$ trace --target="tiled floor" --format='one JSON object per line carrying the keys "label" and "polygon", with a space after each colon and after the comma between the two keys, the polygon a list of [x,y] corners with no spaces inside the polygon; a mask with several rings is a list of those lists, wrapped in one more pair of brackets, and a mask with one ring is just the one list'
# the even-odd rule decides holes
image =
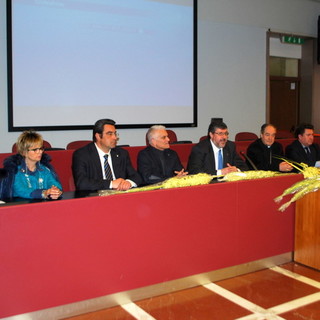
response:
{"label": "tiled floor", "polygon": [[248,320],[278,320],[282,319],[293,320],[320,320],[320,272],[315,270],[292,262],[281,266],[252,273],[185,290],[132,303],[70,318],[67,320],[132,320],[136,319],[151,320],[223,320],[235,319]]}

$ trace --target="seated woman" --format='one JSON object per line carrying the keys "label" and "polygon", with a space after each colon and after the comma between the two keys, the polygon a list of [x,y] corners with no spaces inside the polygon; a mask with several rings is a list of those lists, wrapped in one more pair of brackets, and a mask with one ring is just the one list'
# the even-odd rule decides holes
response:
{"label": "seated woman", "polygon": [[43,143],[43,139],[41,135],[33,131],[25,131],[18,137],[17,146],[18,154],[10,156],[4,160],[4,168],[8,174],[3,192],[6,198],[19,197],[33,199],[58,199],[62,193],[62,187],[57,175],[50,163],[50,157],[44,153]]}

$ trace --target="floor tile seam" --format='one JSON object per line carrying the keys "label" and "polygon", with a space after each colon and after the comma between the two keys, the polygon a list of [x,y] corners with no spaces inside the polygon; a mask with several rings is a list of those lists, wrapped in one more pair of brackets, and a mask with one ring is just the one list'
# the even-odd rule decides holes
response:
{"label": "floor tile seam", "polygon": [[[267,319],[283,319],[278,314],[290,311],[314,302],[320,301],[320,292],[296,299],[268,309],[263,308],[244,298],[235,294],[228,290],[213,283],[210,283],[202,286],[216,293],[234,303],[252,312],[252,314],[238,319],[236,320],[242,320],[259,319],[256,317],[264,317]],[[289,270],[276,266],[269,269],[299,281],[320,289],[320,282],[293,272]],[[120,306],[138,320],[157,320],[144,310],[134,303],[130,303]]]}
{"label": "floor tile seam", "polygon": [[279,314],[290,311],[297,308],[302,307],[311,303],[316,302],[320,300],[320,292],[319,292],[290,301],[267,309],[263,308],[260,306],[228,290],[213,283],[210,283],[202,286],[230,301],[248,310],[254,314],[248,315],[237,320],[244,320],[255,319],[255,317],[263,316],[263,317],[275,319],[282,319]]}
{"label": "floor tile seam", "polygon": [[122,305],[121,306],[121,307],[136,319],[139,320],[157,320],[136,304],[132,302],[133,303],[129,303]]}
{"label": "floor tile seam", "polygon": [[270,268],[270,270],[277,272],[281,274],[299,281],[309,285],[317,288],[320,289],[320,282],[310,278],[304,276],[291,271],[277,266]]}
{"label": "floor tile seam", "polygon": [[267,312],[267,309],[263,308],[244,298],[214,283],[209,283],[202,286],[213,292],[234,303],[240,306],[241,307],[246,309],[251,312],[256,313],[263,313]]}
{"label": "floor tile seam", "polygon": [[320,301],[320,292],[318,292],[296,299],[287,302],[273,307],[268,309],[268,311],[273,312],[271,313],[279,314],[291,311],[295,309],[303,307],[312,303],[314,303]]}
{"label": "floor tile seam", "polygon": [[268,313],[255,313],[239,318],[233,319],[236,320],[285,320],[287,319],[283,318],[280,316],[266,312]]}
{"label": "floor tile seam", "polygon": [[267,309],[266,310],[265,312],[256,312],[250,315],[235,319],[236,320],[246,320],[269,319],[276,320],[285,319],[280,316],[280,315],[286,312],[288,312],[318,301],[320,301],[320,292],[316,293],[293,300],[290,301]]}

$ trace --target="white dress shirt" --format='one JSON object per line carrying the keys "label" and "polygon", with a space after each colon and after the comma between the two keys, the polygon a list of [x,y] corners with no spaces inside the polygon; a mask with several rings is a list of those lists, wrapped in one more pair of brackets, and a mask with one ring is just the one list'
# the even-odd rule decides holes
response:
{"label": "white dress shirt", "polygon": [[222,158],[223,160],[223,148],[218,148],[212,141],[210,138],[211,146],[212,146],[215,160],[215,167],[217,170],[217,175],[221,175],[222,174],[222,170],[220,168],[218,171],[217,167],[218,169],[218,158],[219,150],[221,149]]}
{"label": "white dress shirt", "polygon": [[[111,153],[111,150],[109,150],[109,152],[110,153],[106,153],[99,148],[95,142],[95,145],[97,149],[98,152],[101,165],[103,177],[104,181],[106,179],[105,175],[104,164],[105,158],[103,157],[107,154],[108,154],[108,163],[110,167],[112,174],[113,180],[117,179],[116,178],[113,169]],[[136,183],[129,179],[125,179],[130,182],[132,188],[133,187],[137,187]],[[110,189],[112,189],[112,180],[110,183]]]}

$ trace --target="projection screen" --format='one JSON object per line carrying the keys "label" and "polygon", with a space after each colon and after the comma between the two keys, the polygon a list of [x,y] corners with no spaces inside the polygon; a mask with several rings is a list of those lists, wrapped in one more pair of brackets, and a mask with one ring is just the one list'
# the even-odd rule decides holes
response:
{"label": "projection screen", "polygon": [[190,0],[7,0],[8,42],[8,101],[9,131],[20,131],[26,128],[32,128],[36,130],[74,130],[90,128],[98,118],[113,118],[116,122],[118,127],[131,128],[147,127],[153,124],[162,124],[173,127],[197,126],[197,103],[196,32],[196,0]]}

